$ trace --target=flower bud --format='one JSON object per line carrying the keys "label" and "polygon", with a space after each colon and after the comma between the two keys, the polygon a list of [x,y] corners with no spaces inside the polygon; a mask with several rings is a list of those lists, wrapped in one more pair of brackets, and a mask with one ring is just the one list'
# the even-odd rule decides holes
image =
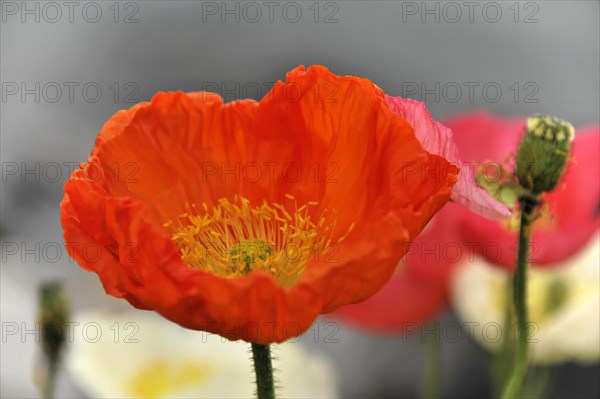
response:
{"label": "flower bud", "polygon": [[56,362],[59,358],[62,349],[66,341],[67,325],[69,318],[69,307],[66,295],[60,283],[56,282],[42,284],[39,290],[39,313],[38,318],[42,331],[42,349],[49,362]]}
{"label": "flower bud", "polygon": [[69,304],[65,293],[60,283],[55,282],[41,284],[38,293],[38,322],[41,328],[41,357],[35,365],[34,381],[40,390],[43,397],[48,398],[53,397],[55,384],[62,353],[67,341],[67,324],[69,321]]}
{"label": "flower bud", "polygon": [[555,117],[544,115],[537,115],[527,119],[527,130],[518,150],[516,160],[517,165],[516,172],[519,183],[526,189],[536,195],[554,190],[565,169],[574,136],[574,127],[568,122]]}

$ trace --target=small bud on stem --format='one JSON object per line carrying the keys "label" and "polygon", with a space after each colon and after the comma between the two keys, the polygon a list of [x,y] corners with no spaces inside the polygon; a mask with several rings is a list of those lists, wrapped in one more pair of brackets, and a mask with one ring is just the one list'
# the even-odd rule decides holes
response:
{"label": "small bud on stem", "polygon": [[518,150],[516,160],[517,165],[516,174],[520,185],[535,195],[551,191],[556,187],[565,169],[574,136],[574,127],[568,122],[552,116],[538,115],[527,119],[527,131]]}
{"label": "small bud on stem", "polygon": [[38,294],[39,307],[38,310],[38,318],[42,331],[42,336],[41,347],[43,356],[42,363],[37,365],[37,380],[44,398],[52,398],[54,395],[54,387],[57,373],[67,336],[67,327],[70,312],[67,298],[61,284],[57,282],[44,283],[39,289]]}

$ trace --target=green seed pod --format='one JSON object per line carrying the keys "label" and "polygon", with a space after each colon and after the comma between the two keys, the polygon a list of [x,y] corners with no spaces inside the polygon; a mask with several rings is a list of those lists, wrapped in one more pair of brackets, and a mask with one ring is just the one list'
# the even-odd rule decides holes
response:
{"label": "green seed pod", "polygon": [[568,122],[555,117],[544,115],[537,115],[527,119],[527,131],[521,143],[517,153],[516,162],[517,166],[516,172],[520,185],[535,195],[553,190],[558,183],[565,169],[574,136],[574,127]]}

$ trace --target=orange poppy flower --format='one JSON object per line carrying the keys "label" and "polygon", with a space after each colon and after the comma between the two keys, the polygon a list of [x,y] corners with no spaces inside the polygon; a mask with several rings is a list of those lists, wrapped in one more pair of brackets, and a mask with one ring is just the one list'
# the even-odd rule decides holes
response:
{"label": "orange poppy flower", "polygon": [[[60,207],[68,250],[81,266],[98,274],[107,293],[126,299],[137,308],[154,310],[181,326],[220,334],[227,338],[265,344],[284,341],[307,330],[318,315],[370,297],[388,280],[411,241],[439,209],[448,201],[458,170],[441,157],[427,153],[416,138],[410,125],[386,106],[383,92],[367,79],[335,76],[322,66],[300,67],[288,73],[286,82],[278,82],[262,101],[242,100],[224,104],[218,95],[207,93],[158,93],[151,101],[117,113],[103,126],[87,164],[75,172],[65,186],[65,196]],[[100,248],[102,257],[85,254],[89,247]],[[423,173],[404,173],[407,165]]]}

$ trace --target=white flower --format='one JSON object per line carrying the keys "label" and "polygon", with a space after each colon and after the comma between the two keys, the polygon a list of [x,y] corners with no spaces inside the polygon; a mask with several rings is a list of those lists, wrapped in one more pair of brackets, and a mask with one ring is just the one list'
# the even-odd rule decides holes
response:
{"label": "white flower", "polygon": [[[596,236],[584,250],[562,264],[543,269],[537,268],[529,269],[528,290],[528,311],[531,324],[529,338],[533,363],[550,364],[571,361],[586,363],[600,361],[600,236]],[[474,323],[473,336],[481,345],[492,351],[500,350],[503,340],[496,335],[498,331],[508,335],[509,339],[516,340],[514,325],[507,331],[504,327],[506,306],[512,304],[507,297],[512,279],[508,272],[479,259],[458,269],[453,276],[452,286],[453,306],[464,323]],[[500,326],[501,330],[489,326]]]}
{"label": "white flower", "polygon": [[[81,314],[74,321],[71,337],[72,342],[68,359],[68,370],[80,388],[90,396],[96,398],[253,398],[256,392],[254,373],[250,358],[250,344],[242,341],[232,342],[212,334],[184,329],[152,313],[137,311],[118,314],[99,312]],[[337,382],[331,366],[322,358],[303,350],[300,343],[287,343],[272,346],[278,397],[306,398],[311,397],[326,398],[337,397]]]}

